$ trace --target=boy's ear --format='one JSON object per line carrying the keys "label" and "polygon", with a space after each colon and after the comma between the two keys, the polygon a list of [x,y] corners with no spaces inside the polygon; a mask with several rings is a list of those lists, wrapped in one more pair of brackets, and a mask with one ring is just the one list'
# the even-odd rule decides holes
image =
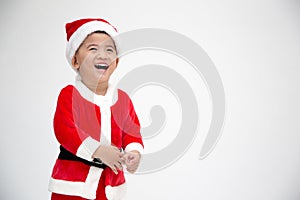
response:
{"label": "boy's ear", "polygon": [[118,66],[119,60],[119,58],[116,58],[116,66]]}
{"label": "boy's ear", "polygon": [[79,69],[79,64],[77,60],[76,55],[72,58],[72,65],[75,69]]}

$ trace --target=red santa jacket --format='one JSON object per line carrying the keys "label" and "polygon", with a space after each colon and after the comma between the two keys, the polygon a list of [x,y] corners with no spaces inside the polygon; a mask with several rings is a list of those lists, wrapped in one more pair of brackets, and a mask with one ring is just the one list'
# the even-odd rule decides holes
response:
{"label": "red santa jacket", "polygon": [[[54,120],[54,127],[55,135],[59,143],[67,150],[73,154],[88,161],[92,161],[92,155],[99,145],[113,145],[126,151],[136,150],[141,152],[143,148],[142,138],[140,134],[140,124],[132,103],[128,95],[123,91],[119,89],[115,91],[110,85],[105,96],[96,95],[87,88],[81,81],[77,81],[75,86],[69,85],[62,89],[59,95]],[[106,194],[107,199],[119,199],[123,194],[126,187],[123,171],[120,171],[116,176],[108,166],[104,169],[87,165],[82,162],[69,160],[57,159],[55,163],[49,185],[49,191],[60,194],[80,196],[89,199],[95,199],[99,181],[101,177],[105,179],[103,189]],[[114,96],[114,91],[118,92]]]}

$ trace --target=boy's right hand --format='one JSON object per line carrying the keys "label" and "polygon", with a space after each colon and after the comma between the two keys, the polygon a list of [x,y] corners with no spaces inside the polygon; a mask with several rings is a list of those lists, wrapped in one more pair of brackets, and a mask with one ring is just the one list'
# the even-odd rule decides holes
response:
{"label": "boy's right hand", "polygon": [[112,169],[115,174],[119,174],[118,173],[117,169],[122,170],[122,164],[124,163],[123,154],[117,147],[113,146],[108,146],[102,145],[97,148],[92,157],[94,158],[98,158],[105,164]]}

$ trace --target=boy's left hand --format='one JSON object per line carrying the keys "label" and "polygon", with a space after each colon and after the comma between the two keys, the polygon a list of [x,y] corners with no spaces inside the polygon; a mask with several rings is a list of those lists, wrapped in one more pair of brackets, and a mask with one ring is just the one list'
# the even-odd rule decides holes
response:
{"label": "boy's left hand", "polygon": [[126,168],[127,166],[127,171],[131,173],[134,173],[137,169],[138,168],[141,156],[139,152],[134,150],[135,151],[126,152],[123,157],[125,162]]}

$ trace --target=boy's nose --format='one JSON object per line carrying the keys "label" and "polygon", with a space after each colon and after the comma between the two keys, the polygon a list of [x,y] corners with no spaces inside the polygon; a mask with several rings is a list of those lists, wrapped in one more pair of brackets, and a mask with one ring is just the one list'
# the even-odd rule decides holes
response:
{"label": "boy's nose", "polygon": [[101,50],[99,50],[97,54],[97,58],[100,59],[107,59],[108,57],[107,53],[105,51]]}

